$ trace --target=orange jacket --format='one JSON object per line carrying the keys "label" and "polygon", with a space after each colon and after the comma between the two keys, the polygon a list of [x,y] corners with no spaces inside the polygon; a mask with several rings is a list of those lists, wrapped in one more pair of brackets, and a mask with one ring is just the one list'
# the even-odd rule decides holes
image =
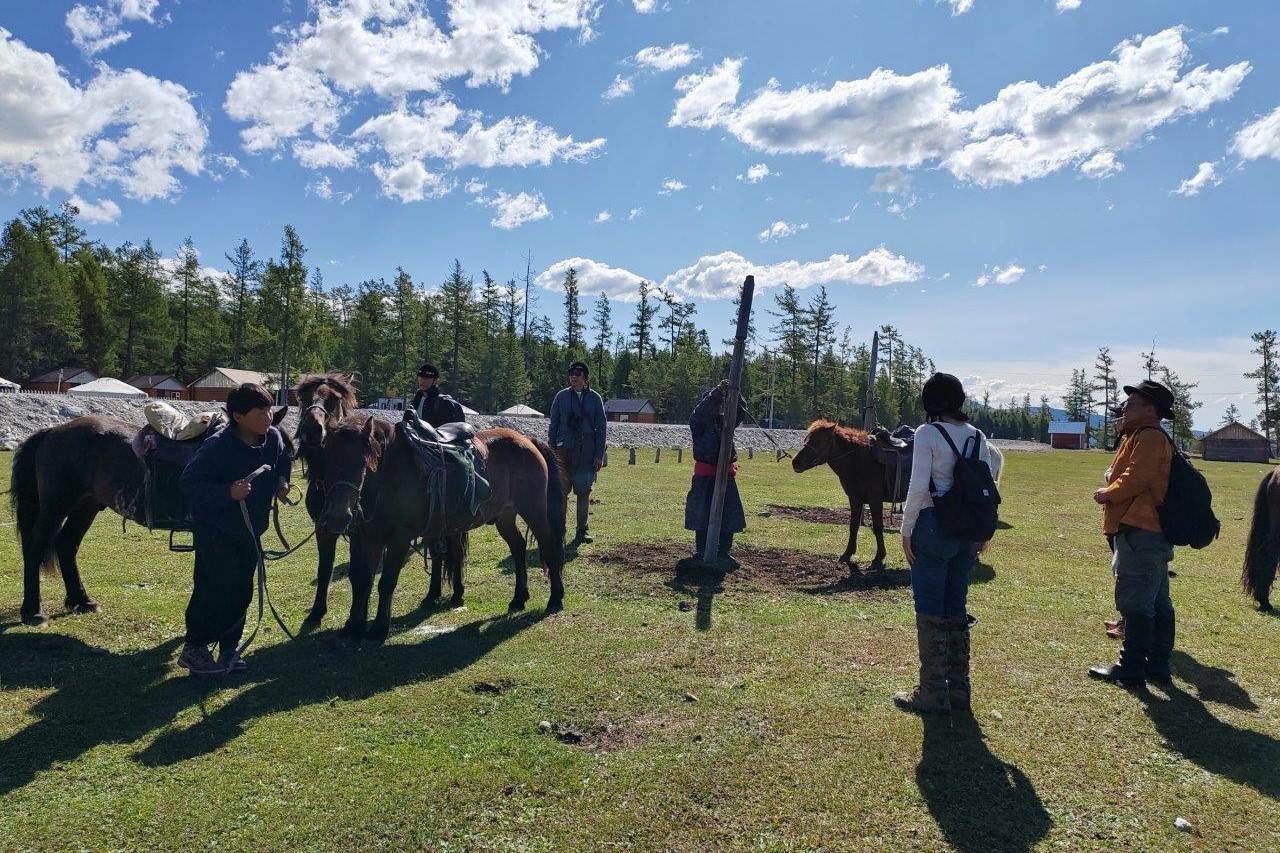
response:
{"label": "orange jacket", "polygon": [[1111,535],[1118,533],[1123,525],[1155,532],[1161,531],[1158,507],[1162,505],[1166,497],[1172,458],[1172,449],[1168,438],[1158,426],[1154,429],[1140,429],[1144,424],[1126,428],[1108,473],[1106,491],[1110,498],[1104,509],[1104,534]]}

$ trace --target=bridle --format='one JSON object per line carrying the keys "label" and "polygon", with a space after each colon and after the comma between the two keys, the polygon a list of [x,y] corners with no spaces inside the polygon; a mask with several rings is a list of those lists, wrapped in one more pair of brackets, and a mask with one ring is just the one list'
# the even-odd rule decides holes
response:
{"label": "bridle", "polygon": [[[825,458],[818,460],[812,468],[825,464],[829,465],[834,462],[852,455],[858,451],[860,445],[853,443],[853,447],[838,455],[832,456],[829,448]],[[802,450],[808,446],[808,440],[807,438]],[[833,430],[831,438],[835,439],[835,434]]]}

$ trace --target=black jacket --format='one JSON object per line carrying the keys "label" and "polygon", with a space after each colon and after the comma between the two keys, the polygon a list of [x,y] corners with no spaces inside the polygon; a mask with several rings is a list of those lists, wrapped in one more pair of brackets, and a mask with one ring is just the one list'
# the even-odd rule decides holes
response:
{"label": "black jacket", "polygon": [[239,507],[230,497],[230,484],[245,477],[264,464],[272,466],[272,471],[264,473],[253,481],[252,490],[245,500],[256,535],[260,536],[267,529],[271,502],[280,479],[289,480],[292,462],[287,452],[281,434],[275,426],[271,427],[262,445],[251,447],[237,436],[234,425],[229,424],[205,441],[181,475],[179,485],[190,506],[193,520],[197,523],[208,524],[232,536],[248,536]]}
{"label": "black jacket", "polygon": [[450,396],[439,391],[438,386],[427,392],[417,391],[413,399],[413,407],[421,419],[435,427],[439,427],[447,423],[465,422],[465,416],[460,403]]}

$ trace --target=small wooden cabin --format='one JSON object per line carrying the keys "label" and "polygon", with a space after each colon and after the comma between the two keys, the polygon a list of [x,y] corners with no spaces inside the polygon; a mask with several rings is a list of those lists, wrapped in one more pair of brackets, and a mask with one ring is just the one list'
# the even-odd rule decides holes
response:
{"label": "small wooden cabin", "polygon": [[1048,428],[1049,443],[1052,448],[1057,449],[1082,450],[1087,449],[1087,425],[1083,422],[1074,422],[1065,421],[1049,423]]}
{"label": "small wooden cabin", "polygon": [[604,402],[604,409],[607,420],[618,422],[647,423],[657,423],[656,411],[648,399],[611,399]]}
{"label": "small wooden cabin", "polygon": [[188,390],[177,378],[168,374],[150,374],[135,376],[127,380],[128,384],[146,392],[151,397],[156,398],[186,400],[188,396]]}
{"label": "small wooden cabin", "polygon": [[1237,422],[1233,421],[1202,437],[1200,443],[1203,459],[1207,461],[1250,462],[1268,463],[1270,459],[1270,449],[1267,437]]}
{"label": "small wooden cabin", "polygon": [[90,382],[99,378],[97,374],[86,368],[80,367],[66,367],[52,370],[34,377],[21,384],[24,390],[49,393],[66,393],[70,388]]}
{"label": "small wooden cabin", "polygon": [[[278,396],[279,383],[277,376],[263,372],[230,368],[216,368],[190,384],[187,388],[190,399],[196,401],[225,403],[230,392],[242,384],[249,383],[262,385],[272,396]],[[297,393],[296,386],[289,389],[289,404],[297,405]]]}

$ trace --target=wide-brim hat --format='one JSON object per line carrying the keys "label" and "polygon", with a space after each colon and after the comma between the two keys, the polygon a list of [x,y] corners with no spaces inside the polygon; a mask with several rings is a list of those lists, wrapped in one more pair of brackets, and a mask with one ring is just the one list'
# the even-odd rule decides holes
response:
{"label": "wide-brim hat", "polygon": [[1145,398],[1153,404],[1162,418],[1173,419],[1175,398],[1172,392],[1165,385],[1150,379],[1141,382],[1136,386],[1124,386],[1123,390],[1126,395],[1136,394]]}

